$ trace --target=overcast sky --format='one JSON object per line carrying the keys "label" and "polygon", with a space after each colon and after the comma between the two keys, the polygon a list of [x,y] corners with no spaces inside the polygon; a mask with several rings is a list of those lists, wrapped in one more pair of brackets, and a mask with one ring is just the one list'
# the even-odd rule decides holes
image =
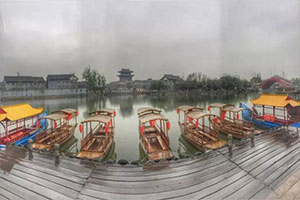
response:
{"label": "overcast sky", "polygon": [[176,74],[182,76],[194,72],[201,72],[211,77],[216,77],[226,73],[248,78],[255,72],[261,72],[262,76],[266,77],[277,74],[282,75],[284,71],[288,78],[300,77],[300,0],[80,0],[0,0],[0,81],[4,75],[14,75],[18,72],[22,75],[35,75],[44,76],[55,73],[76,73],[80,78],[84,67],[90,65],[106,76],[109,81],[116,80],[117,71],[122,67],[131,68],[135,73],[135,79],[159,78],[166,73]]}

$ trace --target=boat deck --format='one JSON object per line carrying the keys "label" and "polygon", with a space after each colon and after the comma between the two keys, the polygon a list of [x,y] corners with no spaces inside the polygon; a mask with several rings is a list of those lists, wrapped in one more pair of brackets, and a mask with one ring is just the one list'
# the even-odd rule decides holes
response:
{"label": "boat deck", "polygon": [[23,149],[17,148],[6,150],[0,150],[0,199],[88,199],[163,199],[167,198],[190,199],[300,199],[300,140],[288,134],[282,129],[274,132],[269,132],[255,137],[255,147],[251,148],[248,140],[233,148],[233,156],[229,159],[227,147],[191,158],[170,162],[170,164],[159,163],[161,171],[155,165],[146,167],[126,166],[120,166],[116,164],[108,165],[68,158],[62,158],[59,167],[54,167],[54,158],[50,155],[34,153],[33,161],[28,160],[27,156]]}

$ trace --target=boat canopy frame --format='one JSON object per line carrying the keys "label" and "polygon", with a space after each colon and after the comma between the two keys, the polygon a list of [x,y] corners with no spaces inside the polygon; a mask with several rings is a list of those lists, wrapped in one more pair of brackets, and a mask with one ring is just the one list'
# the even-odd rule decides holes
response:
{"label": "boat canopy frame", "polygon": [[142,108],[138,108],[137,111],[138,117],[140,117],[147,114],[152,114],[150,113],[155,114],[160,114],[161,112],[161,110],[157,108],[149,107],[140,107]]}

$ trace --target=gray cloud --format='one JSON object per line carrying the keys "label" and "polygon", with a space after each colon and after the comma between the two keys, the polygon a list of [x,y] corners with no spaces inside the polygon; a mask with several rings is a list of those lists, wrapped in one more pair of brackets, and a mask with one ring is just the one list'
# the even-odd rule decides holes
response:
{"label": "gray cloud", "polygon": [[248,78],[252,73],[260,71],[264,77],[284,72],[290,77],[300,76],[300,0],[250,0],[246,1],[234,0],[151,0],[117,0],[113,1],[109,0],[68,0],[60,1],[38,0],[25,1],[15,0],[0,0],[0,13],[2,17],[3,25],[0,20],[0,65],[0,78],[5,74],[15,74],[19,72],[25,75],[40,75],[44,76],[49,73],[60,73],[73,72],[80,75],[84,66],[91,65],[96,68],[110,80],[116,80],[116,71],[122,67],[131,67],[136,73],[135,79],[142,79],[150,77],[158,78],[165,73],[172,73],[180,75],[199,71],[212,77],[218,76],[224,73],[231,73]]}

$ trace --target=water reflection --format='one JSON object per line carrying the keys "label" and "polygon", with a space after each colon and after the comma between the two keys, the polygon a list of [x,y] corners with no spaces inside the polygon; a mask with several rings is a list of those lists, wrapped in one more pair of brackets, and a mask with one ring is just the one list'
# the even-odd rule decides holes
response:
{"label": "water reflection", "polygon": [[179,158],[183,158],[187,156],[193,156],[193,155],[201,153],[196,147],[192,144],[182,135],[181,135],[178,140],[179,142],[179,146],[177,151],[178,153]]}

